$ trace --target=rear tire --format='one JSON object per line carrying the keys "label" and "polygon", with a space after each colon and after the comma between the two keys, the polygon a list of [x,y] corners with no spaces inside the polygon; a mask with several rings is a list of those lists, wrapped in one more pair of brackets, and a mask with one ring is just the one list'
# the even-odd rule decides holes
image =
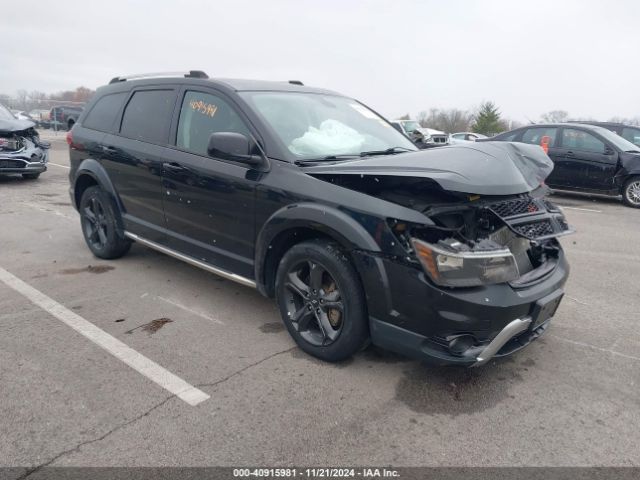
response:
{"label": "rear tire", "polygon": [[337,362],[348,358],[363,348],[369,340],[368,318],[364,292],[357,272],[338,244],[324,240],[311,240],[295,245],[283,256],[277,272],[275,291],[282,318],[290,334],[302,350],[315,357],[330,362]]}
{"label": "rear tire", "polygon": [[624,203],[628,206],[635,208],[640,208],[640,176],[634,176],[626,181],[622,191],[622,195]]}
{"label": "rear tire", "polygon": [[114,259],[123,256],[130,248],[132,242],[124,237],[118,226],[120,218],[118,209],[110,195],[98,186],[91,186],[84,191],[81,199],[79,208],[82,231],[86,242],[89,248],[95,256],[104,259]]}
{"label": "rear tire", "polygon": [[40,175],[40,173],[24,173],[26,174],[22,174],[22,176],[24,179],[33,180],[38,179]]}

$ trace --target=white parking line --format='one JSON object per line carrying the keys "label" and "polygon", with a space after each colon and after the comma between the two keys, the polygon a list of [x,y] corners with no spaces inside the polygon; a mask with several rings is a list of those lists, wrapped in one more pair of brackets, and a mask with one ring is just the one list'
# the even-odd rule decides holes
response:
{"label": "white parking line", "polygon": [[32,302],[108,352],[141,374],[192,406],[197,405],[211,397],[207,394],[196,388],[131,348],[122,342],[31,286],[9,272],[0,267],[0,281],[24,296]]}
{"label": "white parking line", "polygon": [[602,213],[602,211],[593,209],[581,208],[578,207],[564,206],[560,204],[557,205],[564,209],[568,209],[580,211],[584,211],[598,213]]}
{"label": "white parking line", "polygon": [[221,325],[225,323],[208,315],[188,307],[174,300],[159,296],[156,297],[156,298],[175,306],[187,312],[200,317],[209,321]]}
{"label": "white parking line", "polygon": [[51,162],[46,163],[49,165],[53,165],[59,167],[67,169],[70,169],[70,166],[64,165],[59,164]]}
{"label": "white parking line", "polygon": [[611,354],[612,355],[632,360],[640,361],[640,357],[629,355],[610,349],[608,349],[585,343],[569,339],[555,335],[549,333],[549,336],[568,343],[585,348],[591,349],[602,352]]}

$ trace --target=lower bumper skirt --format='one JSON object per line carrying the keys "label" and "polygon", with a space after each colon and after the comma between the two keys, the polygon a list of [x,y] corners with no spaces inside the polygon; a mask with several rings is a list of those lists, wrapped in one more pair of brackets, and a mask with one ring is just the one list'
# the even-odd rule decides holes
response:
{"label": "lower bumper skirt", "polygon": [[374,318],[370,318],[370,327],[372,343],[377,346],[409,356],[433,365],[456,365],[468,367],[473,367],[483,365],[493,358],[509,355],[525,347],[547,330],[550,320],[532,330],[529,328],[532,320],[529,316],[521,319],[515,319],[508,324],[487,344],[474,349],[470,353],[463,356],[454,355],[444,350],[441,345],[437,345],[428,338],[416,333]]}

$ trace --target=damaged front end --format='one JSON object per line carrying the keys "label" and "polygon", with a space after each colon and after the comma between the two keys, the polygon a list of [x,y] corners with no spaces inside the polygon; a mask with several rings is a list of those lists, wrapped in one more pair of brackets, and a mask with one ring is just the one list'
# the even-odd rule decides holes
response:
{"label": "damaged front end", "polygon": [[387,293],[391,307],[371,307],[372,343],[437,364],[480,365],[494,357],[509,354],[527,345],[545,331],[561,300],[569,269],[558,238],[573,232],[560,209],[547,199],[544,181],[553,165],[539,147],[513,144],[499,145],[486,143],[467,147],[446,147],[431,151],[399,155],[367,165],[363,162],[342,163],[331,168],[311,168],[306,171],[317,178],[422,213],[424,221],[387,215],[386,222],[396,241],[379,257],[388,278]]}
{"label": "damaged front end", "polygon": [[418,211],[432,221],[424,224],[413,224],[390,218],[390,226],[411,258],[418,260],[434,284],[445,287],[466,287],[509,282],[515,285],[532,282],[546,271],[546,265],[556,257],[559,247],[556,238],[572,232],[562,212],[544,197],[547,189],[541,185],[552,169],[551,161],[538,146],[498,142],[477,144],[472,147],[450,147],[428,152],[409,153],[386,158],[341,163],[327,168],[308,168],[307,172],[319,179]]}
{"label": "damaged front end", "polygon": [[35,128],[33,122],[17,120],[1,120],[0,125],[0,174],[11,174],[36,175],[45,171],[48,158],[49,143],[41,141]]}
{"label": "damaged front end", "polygon": [[447,287],[469,287],[509,282],[513,287],[522,287],[539,280],[549,273],[557,261],[560,247],[556,238],[573,232],[564,216],[557,207],[543,197],[544,188],[536,192],[506,199],[486,198],[476,198],[461,206],[447,206],[430,208],[426,213],[434,225],[409,225],[393,220],[391,227],[408,251],[415,255],[432,281],[437,285]]}

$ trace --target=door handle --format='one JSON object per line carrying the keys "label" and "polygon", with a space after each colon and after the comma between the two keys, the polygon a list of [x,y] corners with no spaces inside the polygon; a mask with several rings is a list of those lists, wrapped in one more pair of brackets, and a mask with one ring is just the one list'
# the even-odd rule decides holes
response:
{"label": "door handle", "polygon": [[117,153],[117,149],[116,148],[112,146],[108,146],[102,145],[101,148],[104,153],[107,153],[112,154]]}
{"label": "door handle", "polygon": [[575,157],[574,153],[571,151],[567,151],[565,155],[567,157],[571,158]]}
{"label": "door handle", "polygon": [[186,171],[188,170],[184,167],[176,163],[163,163],[162,166],[164,170],[168,171],[177,172],[181,172]]}

